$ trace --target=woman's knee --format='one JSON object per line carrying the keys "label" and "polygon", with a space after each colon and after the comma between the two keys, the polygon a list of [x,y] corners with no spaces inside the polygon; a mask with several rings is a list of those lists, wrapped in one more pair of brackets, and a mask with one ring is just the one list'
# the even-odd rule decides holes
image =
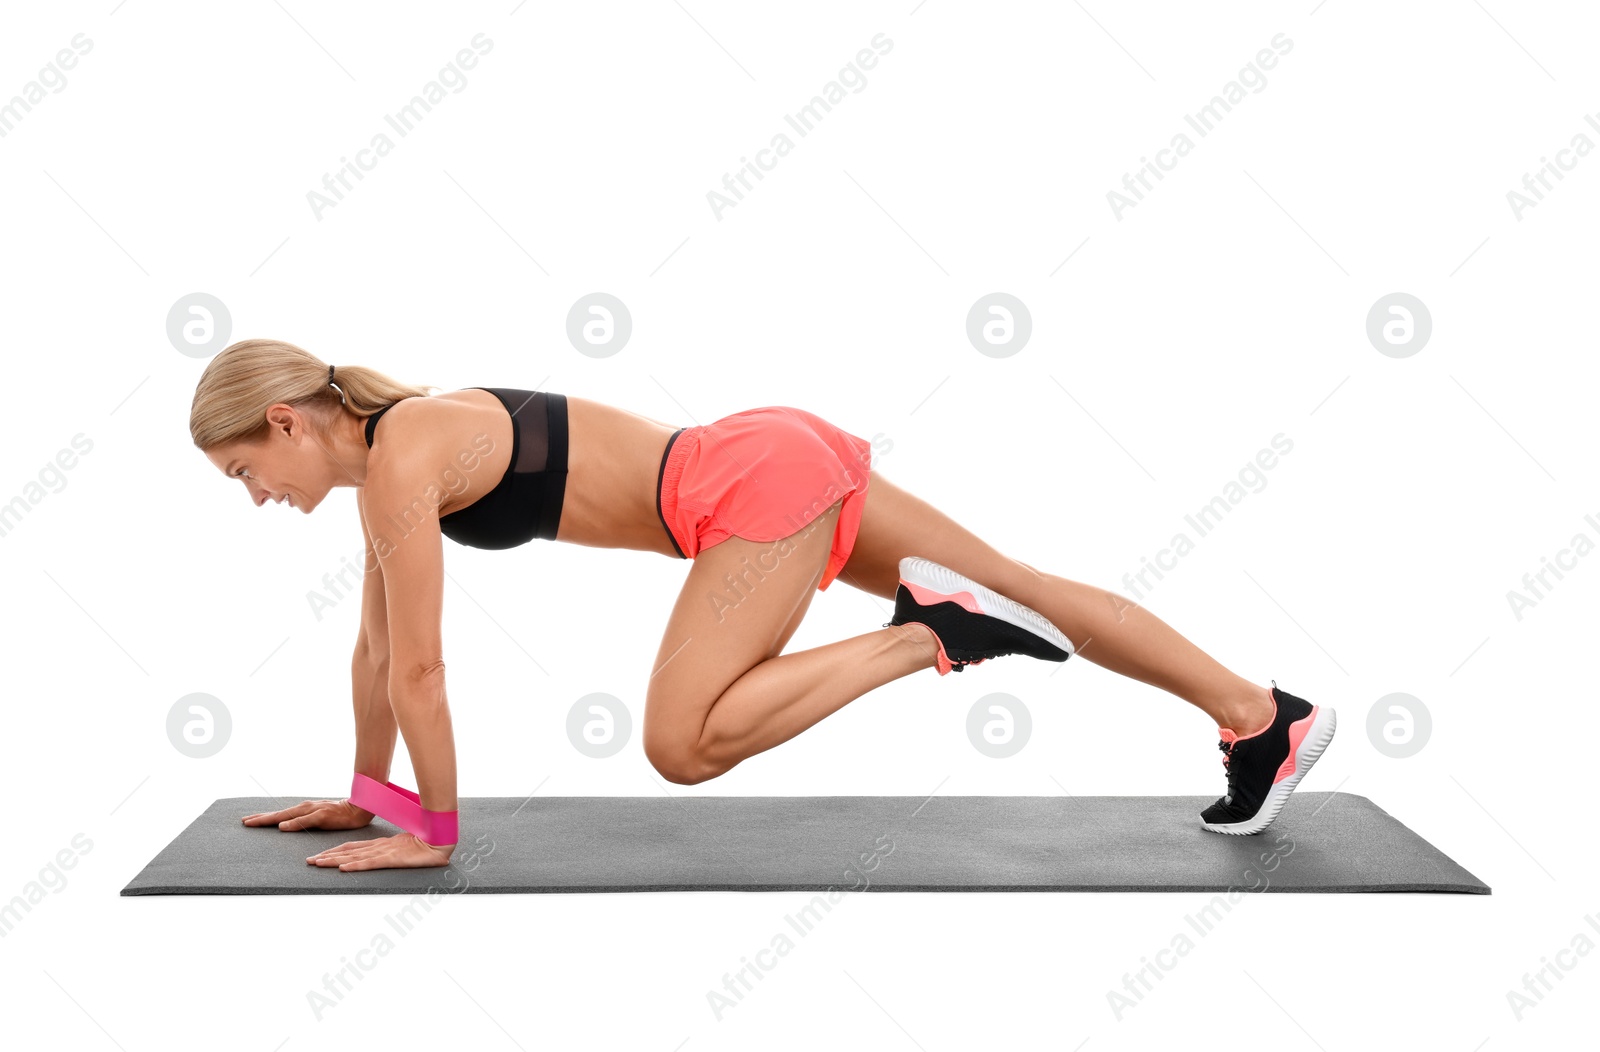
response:
{"label": "woman's knee", "polygon": [[720,773],[711,762],[699,745],[663,735],[653,736],[647,733],[644,740],[645,756],[652,766],[665,780],[678,784],[690,785],[705,781]]}

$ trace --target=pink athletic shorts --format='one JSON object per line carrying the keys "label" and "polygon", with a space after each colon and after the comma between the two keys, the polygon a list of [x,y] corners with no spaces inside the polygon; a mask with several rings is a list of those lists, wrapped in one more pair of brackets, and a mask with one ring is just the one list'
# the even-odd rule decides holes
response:
{"label": "pink athletic shorts", "polygon": [[771,542],[795,534],[843,497],[828,562],[817,589],[825,591],[847,562],[857,536],[869,481],[871,443],[840,429],[811,412],[787,406],[770,406],[739,412],[704,425],[681,428],[669,440],[658,476],[658,512],[682,558],[690,559],[733,535],[756,542]]}

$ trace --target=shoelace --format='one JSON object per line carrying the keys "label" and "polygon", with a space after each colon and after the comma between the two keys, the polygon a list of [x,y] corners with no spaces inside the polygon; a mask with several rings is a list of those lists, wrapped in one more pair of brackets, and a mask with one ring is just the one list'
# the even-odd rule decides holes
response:
{"label": "shoelace", "polygon": [[1227,796],[1231,799],[1234,794],[1236,773],[1230,766],[1232,748],[1234,744],[1220,739],[1217,746],[1224,753],[1223,760],[1227,776]]}
{"label": "shoelace", "polygon": [[[1233,746],[1237,743],[1237,739],[1233,742],[1219,739],[1218,748],[1224,753],[1223,760],[1227,773],[1227,801],[1232,802],[1236,785],[1236,772],[1231,767],[1230,763]],[[1277,689],[1275,679],[1271,681],[1273,690]]]}

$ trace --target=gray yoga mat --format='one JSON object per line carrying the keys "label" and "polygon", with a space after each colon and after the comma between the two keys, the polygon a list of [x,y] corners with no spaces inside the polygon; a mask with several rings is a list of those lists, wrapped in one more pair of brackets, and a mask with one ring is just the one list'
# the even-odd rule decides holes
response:
{"label": "gray yoga mat", "polygon": [[343,873],[306,864],[306,856],[347,841],[390,835],[398,831],[381,818],[362,831],[287,831],[241,825],[243,815],[284,807],[283,798],[220,798],[170,843],[121,891],[123,895],[192,894],[417,894],[729,890],[877,891],[1450,892],[1489,894],[1491,888],[1365,797],[1348,793],[1298,792],[1266,830],[1247,837],[1203,831],[1196,816],[1211,797],[955,796],[907,797],[735,797],[715,796],[462,798],[462,842],[448,867]]}

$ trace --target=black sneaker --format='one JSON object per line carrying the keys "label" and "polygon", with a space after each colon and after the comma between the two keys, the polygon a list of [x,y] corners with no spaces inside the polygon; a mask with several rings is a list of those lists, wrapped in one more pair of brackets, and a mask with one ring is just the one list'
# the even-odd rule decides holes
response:
{"label": "black sneaker", "polygon": [[1220,728],[1219,749],[1223,750],[1227,776],[1228,793],[1199,814],[1206,830],[1230,834],[1255,834],[1274,820],[1293,789],[1325,750],[1336,730],[1336,713],[1331,707],[1317,706],[1277,688],[1274,680],[1270,693],[1276,708],[1273,719],[1265,728],[1242,738],[1229,728]]}
{"label": "black sneaker", "polygon": [[1001,655],[1022,654],[1049,661],[1066,661],[1075,651],[1073,645],[1046,617],[944,566],[918,556],[901,559],[894,618],[883,627],[920,623],[932,630],[938,645],[937,668],[941,676]]}

